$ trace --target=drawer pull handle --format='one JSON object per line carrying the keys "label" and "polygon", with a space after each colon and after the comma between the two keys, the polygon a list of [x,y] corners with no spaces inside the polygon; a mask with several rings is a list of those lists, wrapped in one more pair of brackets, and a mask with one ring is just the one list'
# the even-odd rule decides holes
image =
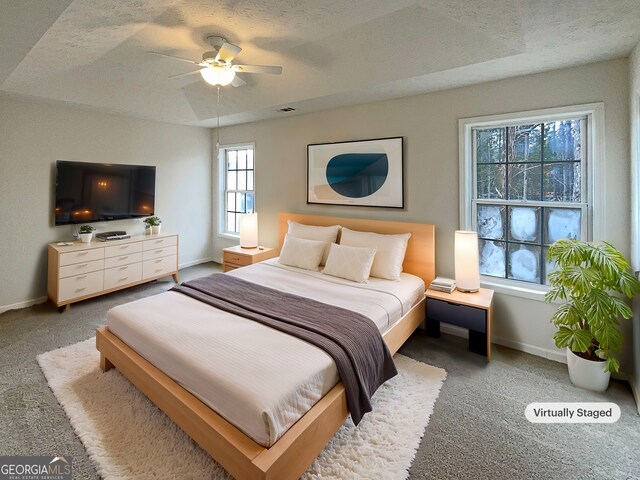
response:
{"label": "drawer pull handle", "polygon": [[155,272],[161,272],[162,271],[161,267],[160,269],[156,269]]}
{"label": "drawer pull handle", "polygon": [[162,253],[163,251],[163,249],[158,249],[160,250],[156,250],[155,253]]}
{"label": "drawer pull handle", "polygon": [[84,287],[76,289],[77,292],[82,292],[80,291],[86,290],[86,287]]}
{"label": "drawer pull handle", "polygon": [[122,270],[120,271],[128,269],[128,266],[122,266],[124,267],[120,267],[119,270]]}
{"label": "drawer pull handle", "polygon": [[87,277],[87,275],[80,275],[82,276],[77,276],[76,279],[79,280],[83,279]]}
{"label": "drawer pull handle", "polygon": [[83,251],[85,252],[78,252],[77,255],[80,256],[85,255],[89,253],[88,251]]}
{"label": "drawer pull handle", "polygon": [[162,239],[157,240],[155,242],[157,243],[161,243],[165,241]]}
{"label": "drawer pull handle", "polygon": [[123,277],[119,279],[119,283],[120,282],[124,281],[128,279],[128,275],[127,277]]}
{"label": "drawer pull handle", "polygon": [[240,259],[240,257],[231,257],[233,261],[239,261]]}
{"label": "drawer pull handle", "polygon": [[83,268],[89,265],[87,264],[89,263],[85,263],[83,264],[79,264],[77,268]]}
{"label": "drawer pull handle", "polygon": [[129,258],[129,256],[122,256],[117,259],[119,260],[125,260]]}
{"label": "drawer pull handle", "polygon": [[124,245],[119,247],[121,248],[119,249],[125,249],[129,248],[130,245]]}

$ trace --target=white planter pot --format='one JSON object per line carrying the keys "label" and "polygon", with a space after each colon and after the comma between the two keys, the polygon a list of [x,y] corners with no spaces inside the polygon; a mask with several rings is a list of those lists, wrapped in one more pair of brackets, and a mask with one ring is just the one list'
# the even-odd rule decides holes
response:
{"label": "white planter pot", "polygon": [[82,243],[90,243],[92,239],[93,233],[80,233],[79,236]]}
{"label": "white planter pot", "polygon": [[567,361],[570,380],[575,386],[594,391],[605,391],[608,387],[610,376],[610,372],[605,372],[605,362],[590,361],[580,357],[567,348]]}
{"label": "white planter pot", "polygon": [[152,226],[151,229],[151,233],[154,234],[159,234],[161,230],[161,225],[157,225],[159,226]]}

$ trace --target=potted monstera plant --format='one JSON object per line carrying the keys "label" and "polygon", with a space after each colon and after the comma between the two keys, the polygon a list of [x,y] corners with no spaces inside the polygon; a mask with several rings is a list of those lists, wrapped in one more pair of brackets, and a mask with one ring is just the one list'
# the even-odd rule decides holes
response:
{"label": "potted monstera plant", "polygon": [[640,289],[640,283],[629,270],[630,266],[625,258],[612,244],[605,242],[598,244],[570,239],[556,241],[549,249],[547,259],[557,266],[548,276],[552,288],[545,296],[546,302],[565,301],[552,316],[551,321],[558,329],[553,338],[558,348],[566,348],[569,374],[572,383],[578,387],[599,391],[606,391],[611,373],[619,371],[619,362],[615,355],[622,348],[622,337],[619,327],[619,320],[632,318],[632,311],[621,297],[632,298]]}

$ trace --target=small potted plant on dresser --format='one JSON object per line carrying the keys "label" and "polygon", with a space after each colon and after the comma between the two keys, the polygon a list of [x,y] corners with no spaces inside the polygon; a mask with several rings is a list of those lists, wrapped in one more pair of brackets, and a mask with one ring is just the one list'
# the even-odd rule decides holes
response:
{"label": "small potted plant on dresser", "polygon": [[93,233],[96,229],[93,226],[89,225],[82,225],[79,230],[79,236],[82,243],[90,243],[92,239]]}
{"label": "small potted plant on dresser", "polygon": [[159,217],[155,216],[151,216],[144,219],[143,221],[145,225],[145,233],[149,234],[159,234],[161,229],[161,221]]}
{"label": "small potted plant on dresser", "polygon": [[547,259],[556,264],[556,269],[549,274],[549,281],[552,287],[545,297],[546,302],[552,302],[558,299],[567,301],[557,309],[550,321],[559,329],[553,336],[557,348],[566,348],[570,382],[579,387],[603,392],[608,386],[610,374],[619,370],[619,362],[615,356],[622,348],[622,337],[619,327],[619,318],[628,319],[632,317],[632,311],[620,296],[631,299],[640,289],[640,283],[629,270],[630,266],[624,256],[610,243],[595,244],[578,240],[565,239],[555,242],[549,249]]}

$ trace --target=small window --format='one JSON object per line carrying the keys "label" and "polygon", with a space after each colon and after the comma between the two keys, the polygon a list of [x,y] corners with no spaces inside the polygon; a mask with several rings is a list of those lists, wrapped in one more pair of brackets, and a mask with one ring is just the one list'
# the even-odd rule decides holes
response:
{"label": "small window", "polygon": [[221,215],[223,224],[222,231],[227,234],[235,235],[239,234],[239,219],[242,214],[255,212],[254,200],[255,196],[254,181],[254,148],[250,146],[241,146],[239,147],[220,147],[220,159],[224,166],[223,181],[224,183],[222,205],[224,205],[224,210]]}
{"label": "small window", "polygon": [[547,284],[547,276],[554,266],[545,261],[549,245],[561,238],[590,239],[591,197],[587,182],[592,130],[589,114],[564,112],[557,115],[516,118],[499,121],[488,119],[475,119],[461,122],[464,131],[465,170],[471,178],[463,178],[461,197],[464,201],[464,228],[477,231],[479,239],[480,273],[487,276],[541,285]]}

